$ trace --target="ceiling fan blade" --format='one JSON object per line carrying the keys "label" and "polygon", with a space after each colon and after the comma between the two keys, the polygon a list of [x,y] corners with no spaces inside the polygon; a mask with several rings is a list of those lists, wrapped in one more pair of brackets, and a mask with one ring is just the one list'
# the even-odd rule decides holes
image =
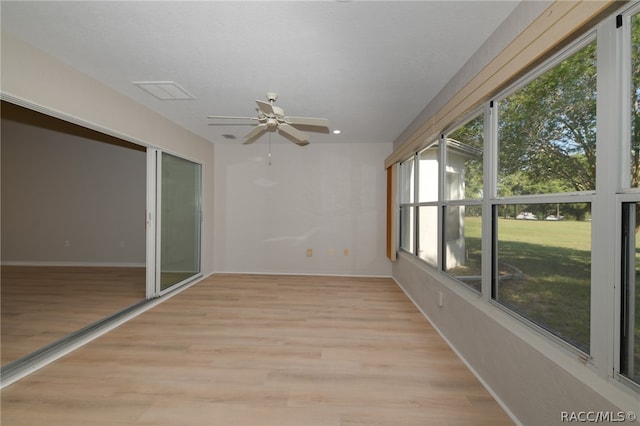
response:
{"label": "ceiling fan blade", "polygon": [[212,119],[220,119],[239,120],[252,120],[254,121],[259,119],[255,117],[249,117],[229,116],[207,116],[207,118]]}
{"label": "ceiling fan blade", "polygon": [[208,126],[255,126],[255,124],[253,123],[208,123]]}
{"label": "ceiling fan blade", "polygon": [[266,123],[262,123],[260,124],[259,124],[245,136],[246,141],[243,143],[246,144],[252,143],[254,142],[267,131],[267,125]]}
{"label": "ceiling fan blade", "polygon": [[308,145],[308,138],[306,134],[296,129],[292,126],[286,123],[280,123],[278,126],[278,131],[286,136],[288,136],[294,140],[292,141],[301,146]]}
{"label": "ceiling fan blade", "polygon": [[324,118],[306,117],[284,117],[285,122],[292,125],[297,125],[319,127],[326,127],[326,128],[330,127],[329,120]]}
{"label": "ceiling fan blade", "polygon": [[255,101],[258,106],[259,111],[267,115],[273,115],[274,111],[273,107],[270,103],[259,100]]}

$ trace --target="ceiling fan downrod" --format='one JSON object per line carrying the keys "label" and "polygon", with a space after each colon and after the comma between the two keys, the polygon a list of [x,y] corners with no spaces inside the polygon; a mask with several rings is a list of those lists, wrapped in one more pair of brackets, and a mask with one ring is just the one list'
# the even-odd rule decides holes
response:
{"label": "ceiling fan downrod", "polygon": [[273,105],[277,99],[278,98],[278,94],[274,92],[267,92],[266,95],[267,100]]}

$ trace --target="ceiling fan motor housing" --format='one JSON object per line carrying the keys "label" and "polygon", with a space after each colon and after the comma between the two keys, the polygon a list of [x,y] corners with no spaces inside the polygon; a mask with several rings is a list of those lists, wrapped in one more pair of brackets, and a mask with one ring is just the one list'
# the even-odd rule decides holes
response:
{"label": "ceiling fan motor housing", "polygon": [[278,126],[278,122],[276,118],[267,118],[266,123],[268,128],[275,128]]}
{"label": "ceiling fan motor housing", "polygon": [[278,96],[278,94],[274,92],[269,92],[267,93],[266,94],[267,99],[270,103],[274,103],[277,100]]}

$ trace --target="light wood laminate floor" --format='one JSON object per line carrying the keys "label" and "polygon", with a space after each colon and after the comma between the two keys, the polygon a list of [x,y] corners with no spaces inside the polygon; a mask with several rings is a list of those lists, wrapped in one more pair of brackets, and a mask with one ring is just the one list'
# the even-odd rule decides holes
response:
{"label": "light wood laminate floor", "polygon": [[308,426],[501,425],[513,423],[392,280],[380,278],[214,275],[191,287],[52,364],[2,390],[2,425],[141,425]]}
{"label": "light wood laminate floor", "polygon": [[106,317],[145,299],[145,268],[113,267],[69,267],[15,266],[0,267],[1,315],[1,361],[4,365]]}

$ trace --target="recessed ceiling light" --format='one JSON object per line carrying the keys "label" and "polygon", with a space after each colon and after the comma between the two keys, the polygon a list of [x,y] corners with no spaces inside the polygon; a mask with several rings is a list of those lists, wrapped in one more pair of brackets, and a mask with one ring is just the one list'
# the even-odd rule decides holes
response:
{"label": "recessed ceiling light", "polygon": [[187,100],[194,99],[196,98],[178,84],[172,81],[136,81],[132,83],[158,99],[163,100]]}
{"label": "recessed ceiling light", "polygon": [[337,134],[336,135],[341,133],[341,130],[337,129],[336,129],[332,131],[333,134]]}

